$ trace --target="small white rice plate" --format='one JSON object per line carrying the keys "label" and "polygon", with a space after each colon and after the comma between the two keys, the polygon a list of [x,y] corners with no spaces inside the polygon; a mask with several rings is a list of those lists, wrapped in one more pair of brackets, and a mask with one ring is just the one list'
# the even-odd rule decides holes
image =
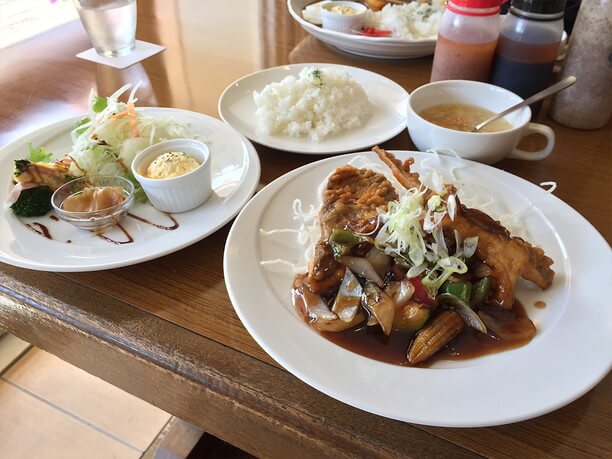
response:
{"label": "small white rice plate", "polygon": [[330,135],[360,126],[370,117],[371,109],[367,95],[361,86],[351,78],[348,73],[332,68],[305,67],[297,76],[287,76],[282,81],[270,83],[260,92],[254,91],[253,96],[256,107],[255,114],[258,120],[260,130],[268,134],[284,134],[294,137],[307,137],[314,141],[319,141]]}

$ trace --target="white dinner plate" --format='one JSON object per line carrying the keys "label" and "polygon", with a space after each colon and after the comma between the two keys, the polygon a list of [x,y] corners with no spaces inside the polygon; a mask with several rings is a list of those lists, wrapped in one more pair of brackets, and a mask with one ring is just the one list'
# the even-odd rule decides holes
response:
{"label": "white dinner plate", "polygon": [[[388,364],[359,355],[332,343],[305,324],[292,307],[290,293],[294,272],[285,265],[259,265],[262,260],[282,259],[304,266],[303,251],[294,233],[283,232],[270,235],[260,231],[298,227],[291,210],[294,199],[300,198],[304,209],[321,204],[317,188],[335,168],[348,163],[356,154],[329,158],[299,168],[274,181],[256,195],[236,218],[227,240],[224,258],[224,269],[226,284],[234,308],[248,331],[266,352],[295,376],[328,395],[348,404],[379,415],[407,422],[448,427],[469,427],[499,425],[523,420],[550,412],[578,398],[592,388],[609,372],[612,362],[612,312],[607,288],[612,267],[612,254],[606,241],[582,216],[562,201],[523,179],[486,165],[423,153],[397,152],[399,158],[415,157],[417,172],[432,165],[448,174],[453,171],[457,179],[466,184],[459,193],[469,203],[468,195],[495,198],[495,206],[487,209],[493,216],[520,211],[520,236],[543,248],[554,261],[555,278],[552,287],[543,291],[521,280],[516,294],[538,329],[537,335],[525,347],[467,360],[437,362],[430,368],[414,368]],[[542,310],[532,306],[538,299],[548,305]],[[367,153],[371,161],[378,161],[375,155]]]}
{"label": "white dinner plate", "polygon": [[[89,271],[121,267],[153,259],[171,253],[203,239],[233,218],[252,195],[259,180],[260,168],[258,155],[250,142],[228,125],[212,117],[189,111],[166,108],[142,108],[138,110],[152,116],[170,117],[189,126],[190,131],[208,144],[211,155],[212,180],[213,194],[203,205],[191,211],[172,215],[179,225],[175,230],[164,230],[130,217],[123,218],[121,224],[134,240],[131,244],[114,244],[102,239],[87,231],[78,229],[67,223],[53,219],[53,213],[43,217],[22,219],[15,216],[11,210],[4,205],[0,205],[0,262],[36,270],[59,271]],[[70,132],[80,117],[73,117],[45,127],[14,141],[0,150],[0,203],[5,203],[12,186],[13,160],[27,157],[27,142],[32,142],[36,146],[43,146],[59,157],[71,150]],[[174,226],[173,222],[167,215],[156,210],[149,204],[138,204],[132,208],[131,213],[162,226]],[[53,239],[47,239],[25,226],[34,222],[44,225]],[[104,235],[116,241],[126,241],[128,237],[115,227]]]}
{"label": "white dinner plate", "polygon": [[[406,125],[406,118],[408,93],[399,85],[391,80],[376,73],[354,67],[332,64],[311,63],[282,66],[266,69],[246,76],[231,84],[222,94],[218,103],[218,110],[222,119],[253,141],[272,148],[292,152],[308,154],[331,154],[362,150],[387,141],[403,131]],[[256,107],[253,98],[253,91],[260,91],[270,83],[279,81],[290,75],[297,76],[302,69],[309,66],[335,68],[346,72],[365,90],[371,105],[372,113],[369,119],[361,126],[326,137],[320,141],[313,141],[305,137],[293,137],[286,135],[269,135],[260,131],[255,116]]]}
{"label": "white dinner plate", "polygon": [[388,37],[371,37],[328,30],[307,21],[303,18],[301,13],[305,6],[315,2],[315,0],[287,0],[287,6],[290,14],[301,26],[304,30],[323,42],[334,47],[346,52],[372,58],[397,59],[415,58],[433,55],[437,39],[412,40]]}

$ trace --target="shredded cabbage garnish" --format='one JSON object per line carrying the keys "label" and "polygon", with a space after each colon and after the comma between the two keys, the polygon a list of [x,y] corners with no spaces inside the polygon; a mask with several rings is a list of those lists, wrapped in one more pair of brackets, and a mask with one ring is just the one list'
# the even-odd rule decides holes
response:
{"label": "shredded cabbage garnish", "polygon": [[[379,218],[384,222],[375,238],[375,243],[378,248],[399,259],[409,267],[407,277],[416,277],[424,273],[423,283],[434,296],[439,288],[452,274],[468,270],[463,259],[466,250],[456,234],[456,247],[454,256],[449,256],[449,252],[441,224],[445,216],[456,210],[455,196],[451,193],[445,201],[443,195],[433,194],[425,202],[425,195],[430,192],[428,188],[424,187],[408,189],[397,201],[389,202],[387,212],[380,214]],[[447,192],[440,174],[432,174],[432,181],[438,189]],[[473,253],[478,238],[468,238],[470,243],[469,252]]]}
{"label": "shredded cabbage garnish", "polygon": [[[187,126],[170,118],[153,117],[135,110],[136,99],[135,94],[140,84],[133,87],[128,83],[106,98],[99,97],[92,91],[89,99],[90,113],[76,125],[71,134],[73,146],[70,155],[72,162],[69,173],[76,177],[87,175],[117,175],[127,178],[133,182],[136,188],[135,194],[137,199],[146,202],[146,198],[139,184],[131,174],[131,164],[138,152],[149,146],[162,141],[177,138],[193,138]],[[126,103],[117,99],[132,87]]]}
{"label": "shredded cabbage garnish", "polygon": [[[309,260],[313,255],[316,244],[322,234],[317,219],[317,209],[314,205],[310,205],[308,209],[304,211],[301,199],[295,199],[292,204],[293,220],[298,223],[299,227],[297,229],[293,228],[283,228],[268,230],[260,229],[260,234],[271,236],[279,234],[295,233],[299,244],[305,246],[304,259]],[[307,268],[287,260],[278,258],[271,260],[264,260],[260,261],[260,266],[281,265],[289,266],[295,273],[301,273],[306,272]]]}
{"label": "shredded cabbage garnish", "polygon": [[[368,236],[375,236],[374,242],[377,248],[392,256],[407,268],[407,277],[412,278],[422,276],[422,282],[431,296],[435,297],[440,287],[455,274],[464,274],[467,270],[466,260],[475,255],[478,245],[478,237],[467,237],[463,239],[457,231],[445,237],[441,223],[446,215],[453,221],[457,215],[458,203],[456,193],[448,193],[447,184],[451,184],[459,193],[463,204],[480,209],[495,216],[493,195],[488,191],[472,183],[464,183],[457,178],[454,171],[465,167],[465,162],[451,151],[456,159],[431,150],[432,155],[421,162],[421,169],[426,169],[420,175],[421,189],[407,189],[390,173],[385,165],[372,155],[358,155],[348,163],[356,168],[366,168],[385,175],[399,196],[398,200],[387,203],[387,212],[379,212],[376,228]],[[302,201],[295,199],[292,207],[294,220],[299,223],[299,229],[260,230],[261,234],[297,233],[298,240],[305,248],[304,259],[309,260],[320,237],[320,227],[316,217],[317,209],[311,205],[306,211],[302,207]],[[281,259],[260,261],[262,266],[289,266],[296,272],[303,272],[307,268]],[[510,222],[532,206],[531,201],[528,206],[515,213],[496,216],[506,226],[511,226]],[[444,176],[431,165],[425,163],[434,161],[451,176],[446,181]],[[552,193],[556,188],[556,182],[542,182],[541,187],[550,187],[545,191]],[[448,243],[454,243],[454,253],[450,254]],[[327,179],[320,184],[320,195],[327,183]]]}
{"label": "shredded cabbage garnish", "polygon": [[461,274],[468,270],[464,260],[474,255],[479,238],[471,237],[462,240],[456,231],[454,235],[455,253],[451,257],[442,226],[442,222],[446,216],[454,220],[457,210],[457,203],[455,193],[449,194],[443,175],[435,170],[430,170],[427,174],[423,174],[421,181],[423,185],[420,189],[414,188],[398,191],[399,199],[388,203],[387,210],[379,215],[379,219],[383,224],[375,238],[375,243],[378,248],[391,255],[408,267],[407,277],[423,276],[423,283],[431,295],[435,296],[442,284],[454,274]]}

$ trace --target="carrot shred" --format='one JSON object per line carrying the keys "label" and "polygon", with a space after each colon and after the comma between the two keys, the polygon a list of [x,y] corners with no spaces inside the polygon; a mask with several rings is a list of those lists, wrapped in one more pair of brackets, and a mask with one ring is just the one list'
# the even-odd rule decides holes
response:
{"label": "carrot shred", "polygon": [[109,116],[109,118],[114,119],[116,119],[124,117],[129,116],[129,114],[127,110],[126,111],[120,112],[116,114]]}
{"label": "carrot shred", "polygon": [[137,118],[134,105],[133,102],[128,102],[128,106],[127,111],[130,117],[130,126],[131,132],[133,137],[139,137],[140,135],[139,128],[138,130]]}

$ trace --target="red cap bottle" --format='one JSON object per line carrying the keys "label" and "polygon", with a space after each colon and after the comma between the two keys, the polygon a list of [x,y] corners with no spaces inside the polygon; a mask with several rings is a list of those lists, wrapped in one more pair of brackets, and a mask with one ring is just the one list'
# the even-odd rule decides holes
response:
{"label": "red cap bottle", "polygon": [[501,4],[501,0],[450,0],[444,13],[441,21],[432,70],[431,81],[435,81],[451,79],[463,79],[481,81],[488,81],[491,66],[500,29],[499,13]]}

